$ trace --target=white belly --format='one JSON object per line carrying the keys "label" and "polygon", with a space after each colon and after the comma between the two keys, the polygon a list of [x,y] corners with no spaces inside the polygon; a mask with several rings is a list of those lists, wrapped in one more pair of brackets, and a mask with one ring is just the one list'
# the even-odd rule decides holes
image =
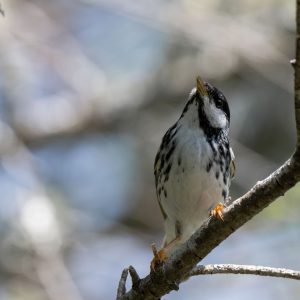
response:
{"label": "white belly", "polygon": [[[181,243],[190,237],[193,232],[200,227],[204,220],[208,217],[210,209],[216,204],[224,200],[224,194],[228,195],[228,184],[223,184],[223,176],[213,159],[213,153],[211,147],[206,141],[205,137],[199,134],[199,130],[194,132],[192,131],[183,139],[179,139],[183,142],[177,146],[174,153],[172,167],[169,174],[169,178],[165,183],[165,193],[161,193],[161,203],[168,217],[165,224],[166,238],[167,243],[176,237],[176,230],[175,225],[177,221],[181,227]],[[212,161],[212,167],[207,166]],[[218,180],[216,175],[219,171]]]}

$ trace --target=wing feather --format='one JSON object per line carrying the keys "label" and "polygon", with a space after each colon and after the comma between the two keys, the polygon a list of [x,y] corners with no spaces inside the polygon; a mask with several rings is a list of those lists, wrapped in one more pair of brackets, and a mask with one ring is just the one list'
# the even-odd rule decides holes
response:
{"label": "wing feather", "polygon": [[233,151],[231,147],[230,148],[230,155],[231,159],[230,164],[230,177],[233,178],[234,178],[236,171],[235,156]]}

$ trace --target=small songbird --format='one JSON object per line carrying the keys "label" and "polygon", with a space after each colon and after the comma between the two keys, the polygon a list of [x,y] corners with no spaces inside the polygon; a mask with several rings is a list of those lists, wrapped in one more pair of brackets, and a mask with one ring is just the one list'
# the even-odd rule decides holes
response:
{"label": "small songbird", "polygon": [[199,76],[196,82],[196,88],[193,88],[181,115],[175,124],[168,129],[163,138],[154,163],[155,182],[158,201],[164,219],[165,233],[162,250],[158,251],[162,260],[170,255],[178,245],[186,241],[201,225],[209,213],[223,220],[222,210],[225,202],[228,197],[230,183],[235,171],[234,154],[229,145],[228,137],[230,118],[230,110],[226,99],[220,91],[209,83],[203,82]]}

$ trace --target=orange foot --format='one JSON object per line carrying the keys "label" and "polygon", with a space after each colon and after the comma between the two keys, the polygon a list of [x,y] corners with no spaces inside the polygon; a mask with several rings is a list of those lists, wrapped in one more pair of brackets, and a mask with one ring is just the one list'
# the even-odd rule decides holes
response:
{"label": "orange foot", "polygon": [[225,204],[219,203],[215,206],[215,208],[210,211],[210,216],[213,216],[222,220],[223,221],[224,221],[223,214],[222,212],[225,206],[223,205]]}
{"label": "orange foot", "polygon": [[154,257],[151,262],[151,269],[154,270],[160,265],[162,265],[167,259],[168,258],[166,254],[165,248],[163,248],[160,250],[158,252],[155,244],[153,244],[151,245],[154,256]]}

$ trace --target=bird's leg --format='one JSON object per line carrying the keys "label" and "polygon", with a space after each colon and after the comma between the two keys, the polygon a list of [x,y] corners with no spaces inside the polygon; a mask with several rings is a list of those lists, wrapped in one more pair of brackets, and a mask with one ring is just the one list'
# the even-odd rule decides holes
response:
{"label": "bird's leg", "polygon": [[221,219],[223,221],[224,221],[223,214],[222,212],[225,207],[225,205],[221,202],[217,204],[210,212],[210,216],[211,216]]}
{"label": "bird's leg", "polygon": [[174,225],[175,237],[174,239],[167,243],[164,243],[163,248],[158,251],[157,250],[155,244],[152,244],[152,252],[153,250],[154,257],[151,262],[151,269],[154,270],[160,265],[161,265],[165,262],[168,257],[167,255],[167,251],[174,246],[177,242],[181,240],[182,236],[182,223],[181,225],[180,221],[176,220]]}
{"label": "bird's leg", "polygon": [[230,205],[232,203],[232,199],[231,196],[227,196],[229,197],[225,198],[224,203],[226,207]]}
{"label": "bird's leg", "polygon": [[231,204],[232,203],[232,199],[229,195],[224,201],[224,204],[220,202],[210,211],[210,216],[213,216],[218,218],[224,221],[223,214],[222,212],[224,208]]}
{"label": "bird's leg", "polygon": [[151,245],[154,257],[153,258],[150,265],[152,270],[154,270],[155,269],[165,261],[166,261],[167,257],[165,250],[165,248],[163,248],[158,251],[156,247],[155,243],[154,243]]}
{"label": "bird's leg", "polygon": [[172,240],[168,243],[166,244],[158,251],[156,247],[155,243],[154,243],[151,245],[154,257],[151,262],[151,269],[154,270],[160,265],[164,263],[167,259],[168,258],[167,253],[167,252],[176,242],[180,241],[181,237],[181,235],[178,235]]}

